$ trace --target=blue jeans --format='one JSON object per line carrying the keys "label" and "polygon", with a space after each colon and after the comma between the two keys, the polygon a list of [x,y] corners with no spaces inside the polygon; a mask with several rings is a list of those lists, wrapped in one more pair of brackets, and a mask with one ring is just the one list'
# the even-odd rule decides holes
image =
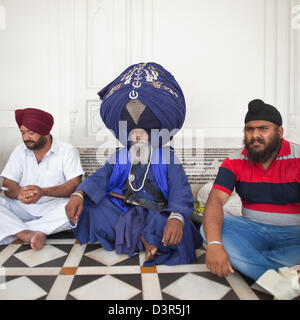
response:
{"label": "blue jeans", "polygon": [[[266,224],[258,223],[243,217],[232,216],[224,217],[222,232],[222,241],[225,249],[229,256],[233,268],[237,270],[256,281],[261,275],[269,269],[273,269],[277,270],[282,267],[286,266],[290,267],[300,263],[300,226],[275,226]],[[202,225],[200,231],[206,244],[206,239]]]}

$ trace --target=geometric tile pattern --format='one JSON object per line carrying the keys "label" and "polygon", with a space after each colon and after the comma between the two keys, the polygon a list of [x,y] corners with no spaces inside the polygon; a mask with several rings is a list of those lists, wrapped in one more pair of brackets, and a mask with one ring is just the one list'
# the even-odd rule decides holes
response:
{"label": "geometric tile pattern", "polygon": [[[95,280],[82,285],[78,288],[70,291],[69,294],[79,300],[129,300],[139,294],[141,291],[133,286],[113,276],[109,275],[105,275],[99,277]],[[83,278],[85,276],[80,276]]]}
{"label": "geometric tile pattern", "polygon": [[205,249],[197,250],[197,260],[191,265],[168,266],[162,265],[151,267],[143,267],[145,256],[143,251],[130,258],[126,255],[118,255],[113,251],[106,251],[98,244],[88,244],[81,246],[74,238],[72,232],[66,232],[49,236],[43,249],[39,251],[33,251],[28,244],[18,241],[8,245],[0,246],[0,300],[130,300],[270,300],[274,298],[251,280],[241,275],[237,272],[229,277],[225,278],[219,278],[208,271],[205,265]]}
{"label": "geometric tile pattern", "polygon": [[[0,290],[0,300],[35,300],[40,298],[46,295],[47,293],[46,291],[41,288],[42,287],[38,285],[28,277],[23,276],[7,281],[5,290]],[[23,288],[23,290],[20,289]]]}
{"label": "geometric tile pattern", "polygon": [[196,274],[192,273],[188,273],[183,275],[166,287],[162,289],[163,292],[180,300],[219,300],[223,298],[231,289],[229,285],[225,285],[221,283],[206,278],[204,273],[200,272]]}
{"label": "geometric tile pattern", "polygon": [[39,265],[47,263],[47,262],[55,260],[68,255],[67,254],[67,253],[51,245],[45,245],[42,250],[36,251],[31,249],[14,254],[14,258],[15,257],[25,264],[30,267],[35,267]]}

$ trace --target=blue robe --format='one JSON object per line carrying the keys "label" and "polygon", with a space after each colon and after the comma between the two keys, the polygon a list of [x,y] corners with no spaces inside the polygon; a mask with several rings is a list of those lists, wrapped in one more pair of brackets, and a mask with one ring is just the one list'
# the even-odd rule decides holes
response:
{"label": "blue robe", "polygon": [[[78,224],[74,231],[76,237],[81,244],[98,242],[108,251],[114,250],[118,253],[126,253],[130,256],[135,252],[144,250],[141,239],[142,235],[149,244],[153,244],[157,246],[159,252],[151,260],[145,261],[144,266],[150,266],[159,264],[174,265],[191,263],[196,259],[195,250],[201,246],[202,238],[190,218],[193,210],[193,196],[184,169],[172,151],[170,151],[170,164],[151,164],[147,175],[147,179],[152,188],[162,191],[168,201],[167,208],[162,211],[151,209],[146,209],[139,206],[132,206],[124,205],[121,201],[108,196],[111,190],[124,194],[127,190],[126,178],[130,169],[130,164],[116,166],[108,160],[105,165],[81,183],[77,189],[84,191],[87,196],[84,202],[84,207],[79,219]],[[184,215],[185,221],[182,241],[177,245],[163,247],[162,238],[168,217],[172,211]],[[141,185],[141,178],[146,169],[146,165],[139,167],[135,173],[138,189]],[[156,201],[156,199],[143,188],[136,193],[138,197]],[[117,158],[121,154],[117,151]],[[161,180],[158,185],[157,179]]]}

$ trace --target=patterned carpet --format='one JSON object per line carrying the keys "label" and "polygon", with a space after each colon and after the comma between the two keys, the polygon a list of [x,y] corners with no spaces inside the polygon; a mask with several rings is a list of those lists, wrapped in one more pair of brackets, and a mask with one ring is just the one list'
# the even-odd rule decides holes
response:
{"label": "patterned carpet", "polygon": [[89,244],[81,246],[74,238],[72,232],[63,232],[55,235],[49,236],[43,249],[39,251],[33,251],[28,244],[18,240],[11,244],[0,246],[0,300],[269,300],[274,298],[256,286],[251,280],[241,276],[238,272],[223,279],[213,275],[208,271],[205,265],[205,249],[197,249],[197,261],[191,265],[143,267],[144,253],[138,253],[129,259],[127,255],[119,255],[105,250],[98,244]]}

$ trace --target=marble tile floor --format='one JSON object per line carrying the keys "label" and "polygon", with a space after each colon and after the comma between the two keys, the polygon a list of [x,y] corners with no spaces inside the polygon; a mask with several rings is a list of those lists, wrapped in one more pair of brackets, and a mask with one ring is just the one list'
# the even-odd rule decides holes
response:
{"label": "marble tile floor", "polygon": [[187,265],[169,266],[161,265],[154,267],[143,267],[144,253],[137,253],[131,259],[126,255],[118,255],[114,252],[105,251],[99,244],[89,244],[81,246],[74,238],[72,232],[62,232],[48,238],[43,249],[39,251],[33,251],[28,244],[18,240],[8,245],[0,246],[0,300],[273,300],[272,296],[259,287],[251,280],[242,276],[238,272],[223,279],[213,275],[208,271],[204,263],[205,255],[205,249],[197,249],[197,262]]}

